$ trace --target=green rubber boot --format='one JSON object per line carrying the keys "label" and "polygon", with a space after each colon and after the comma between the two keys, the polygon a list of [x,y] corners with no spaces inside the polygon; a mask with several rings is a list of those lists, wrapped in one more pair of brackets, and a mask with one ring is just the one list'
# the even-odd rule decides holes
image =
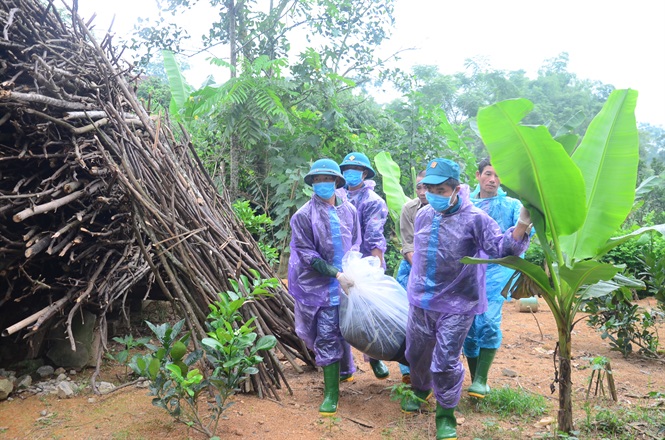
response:
{"label": "green rubber boot", "polygon": [[[409,414],[415,413],[420,411],[423,402],[419,400],[413,398],[409,396],[405,396],[402,400],[400,404],[402,412]],[[420,399],[427,401],[432,395],[432,390],[427,390],[423,391],[415,389],[413,389],[413,393]]]}
{"label": "green rubber boot", "polygon": [[386,379],[390,374],[388,369],[386,365],[380,360],[370,359],[370,365],[373,371],[376,378],[379,379]]}
{"label": "green rubber boot", "polygon": [[470,396],[482,399],[490,392],[490,387],[487,385],[488,373],[494,359],[497,349],[487,349],[481,348],[472,385],[468,388],[468,393]]}
{"label": "green rubber boot", "polygon": [[474,381],[478,358],[476,357],[467,357],[467,361],[470,373],[471,378],[471,382],[473,382]]}
{"label": "green rubber boot", "polygon": [[324,398],[319,410],[319,414],[322,416],[330,417],[335,415],[337,411],[339,392],[339,377],[340,366],[339,362],[336,362],[327,366],[323,367],[324,379]]}
{"label": "green rubber boot", "polygon": [[443,439],[450,440],[456,440],[457,438],[456,428],[457,424],[455,415],[454,414],[454,408],[442,408],[437,402],[436,414],[435,418],[436,424],[436,439],[439,440]]}

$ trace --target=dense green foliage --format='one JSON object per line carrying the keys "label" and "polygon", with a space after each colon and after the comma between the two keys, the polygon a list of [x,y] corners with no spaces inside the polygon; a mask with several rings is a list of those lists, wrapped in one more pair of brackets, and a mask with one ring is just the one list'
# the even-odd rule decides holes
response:
{"label": "dense green foliage", "polygon": [[[233,403],[228,400],[252,374],[258,373],[257,366],[263,359],[258,352],[273,349],[277,342],[274,336],[268,335],[260,337],[254,332],[253,317],[243,323],[241,309],[245,303],[261,296],[269,295],[269,289],[274,289],[279,281],[274,278],[263,280],[258,278],[258,272],[253,272],[255,279],[251,281],[243,274],[239,281],[230,280],[233,290],[219,293],[217,301],[210,305],[210,313],[206,322],[208,336],[195,344],[203,349],[190,350],[191,332],[181,335],[185,321],[184,319],[173,325],[166,323],[157,325],[147,322],[158,344],[144,343],[150,352],[144,355],[138,354],[133,357],[129,365],[136,374],[149,380],[149,389],[153,405],[163,408],[175,419],[212,438],[215,433],[222,413]],[[203,361],[204,356],[206,365],[212,367],[205,377],[196,366]],[[212,401],[204,410],[200,399],[207,392],[211,393]]]}
{"label": "dense green foliage", "polygon": [[[209,1],[219,9],[219,18],[210,29],[201,30],[201,48],[228,45],[230,57],[211,61],[229,68],[231,79],[219,85],[213,80],[199,90],[185,84],[174,58],[161,75],[154,63],[148,66],[153,77],[140,88],[150,90],[151,102],[159,101],[162,108],[168,108],[158,83],[168,73],[170,93],[180,92],[178,101],[170,105],[171,117],[183,122],[199,154],[220,190],[228,189],[233,199],[247,199],[248,207],[272,218],[269,245],[281,251],[282,275],[288,253],[289,218],[312,194],[301,180],[312,161],[323,156],[339,160],[350,151],[362,151],[372,158],[382,151],[389,152],[402,171],[400,181],[406,195],[412,195],[414,169],[417,173],[432,157],[447,156],[461,163],[464,181],[474,186],[475,163],[488,154],[477,132],[476,121],[479,108],[503,99],[522,97],[533,101],[533,110],[524,117],[523,124],[542,124],[554,138],[572,150],[614,88],[596,81],[581,79],[568,70],[568,56],[565,52],[544,62],[535,79],[522,71],[498,71],[480,60],[469,59],[465,71],[442,75],[435,66],[415,66],[411,72],[388,69],[384,59],[378,58],[376,50],[389,35],[392,22],[392,1],[317,0],[310,2],[283,0],[272,2],[272,10],[260,9],[255,2]],[[625,227],[663,223],[665,208],[665,186],[659,177],[665,167],[665,129],[641,124],[638,183],[650,181],[642,198],[638,197]],[[179,51],[182,39],[196,30],[181,29],[169,22],[167,15],[195,6],[191,0],[167,0],[165,15],[143,23],[134,45],[144,48],[143,54],[158,55],[160,49]],[[388,104],[379,105],[363,87],[371,81],[390,81],[403,96]],[[391,243],[391,260],[399,261],[395,221],[388,221],[386,231]],[[296,52],[289,42],[295,31],[308,35],[307,45]],[[646,270],[634,258],[626,263],[639,274]],[[380,175],[376,191],[383,195]],[[637,259],[641,247],[630,253]],[[308,36],[322,34],[323,40]]]}

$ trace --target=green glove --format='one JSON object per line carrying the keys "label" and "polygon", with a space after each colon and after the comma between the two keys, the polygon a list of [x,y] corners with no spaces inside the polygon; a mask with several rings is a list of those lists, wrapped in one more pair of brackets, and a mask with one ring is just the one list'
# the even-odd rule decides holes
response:
{"label": "green glove", "polygon": [[320,258],[316,258],[312,261],[311,265],[315,270],[323,275],[331,277],[336,277],[340,271],[334,266],[329,264],[324,260]]}

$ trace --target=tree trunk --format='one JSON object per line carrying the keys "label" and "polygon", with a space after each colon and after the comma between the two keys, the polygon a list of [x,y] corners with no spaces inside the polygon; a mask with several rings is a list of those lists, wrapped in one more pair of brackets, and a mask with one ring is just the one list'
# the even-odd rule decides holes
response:
{"label": "tree trunk", "polygon": [[561,329],[560,327],[559,332],[559,400],[558,423],[558,430],[567,433],[571,433],[573,429],[572,394],[571,361],[571,333],[570,328]]}
{"label": "tree trunk", "polygon": [[[231,201],[236,199],[238,192],[238,184],[240,156],[240,151],[239,140],[236,135],[232,135],[230,143],[229,168],[229,193]],[[228,12],[228,28],[230,52],[231,78],[237,77],[237,53],[236,6],[234,0],[228,0],[226,5]]]}

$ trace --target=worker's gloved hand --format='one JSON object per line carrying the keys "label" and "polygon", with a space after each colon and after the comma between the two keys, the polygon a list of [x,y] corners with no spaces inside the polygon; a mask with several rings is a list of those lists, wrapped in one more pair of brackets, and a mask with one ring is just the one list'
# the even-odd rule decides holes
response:
{"label": "worker's gloved hand", "polygon": [[347,295],[349,294],[349,290],[354,284],[353,280],[345,274],[339,271],[336,277],[341,287]]}
{"label": "worker's gloved hand", "polygon": [[520,212],[518,222],[519,223],[526,225],[527,227],[531,225],[531,219],[529,211],[524,207],[522,206],[520,210]]}

